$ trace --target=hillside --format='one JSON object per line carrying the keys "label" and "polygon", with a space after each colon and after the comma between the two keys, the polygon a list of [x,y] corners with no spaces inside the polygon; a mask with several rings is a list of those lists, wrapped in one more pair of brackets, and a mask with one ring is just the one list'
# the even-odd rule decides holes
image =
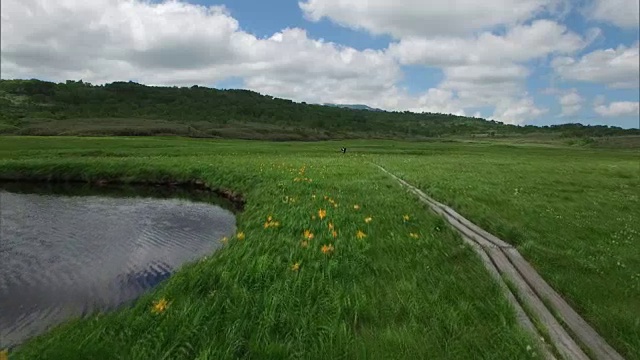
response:
{"label": "hillside", "polygon": [[374,111],[293,102],[246,90],[220,90],[201,87],[152,87],[130,82],[117,82],[99,86],[73,81],[59,84],[36,80],[0,80],[0,134],[31,135],[182,135],[200,137],[282,140],[312,140],[354,138],[424,138],[462,136],[468,137],[530,135],[551,135],[559,137],[597,137],[640,134],[638,129],[626,130],[614,127],[573,124],[545,127],[507,125],[499,122],[445,114]]}

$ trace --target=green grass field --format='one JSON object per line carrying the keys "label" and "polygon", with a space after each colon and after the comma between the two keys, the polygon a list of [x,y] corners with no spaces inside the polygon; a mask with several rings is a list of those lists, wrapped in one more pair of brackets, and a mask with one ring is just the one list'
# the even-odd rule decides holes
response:
{"label": "green grass field", "polygon": [[[418,186],[488,230],[514,244],[537,269],[627,359],[640,359],[640,240],[639,167],[637,151],[572,148],[550,145],[369,141],[302,143],[275,143],[225,140],[221,141],[168,138],[70,138],[0,137],[0,177],[18,179],[151,181],[200,179],[213,186],[241,192],[247,201],[244,212],[238,215],[238,233],[217,254],[185,267],[130,308],[69,323],[10,352],[11,359],[106,359],[340,358],[473,359],[531,359],[537,351],[535,341],[516,325],[515,314],[475,253],[437,217],[370,163],[377,163]],[[152,312],[154,302],[165,298],[170,305],[160,314]],[[344,156],[337,150],[345,144],[351,150]]]}
{"label": "green grass field", "polygon": [[570,304],[613,345],[631,358],[640,359],[640,220],[640,153],[631,151],[605,151],[520,147],[509,148],[486,146],[473,147],[453,153],[442,153],[406,156],[401,160],[382,156],[375,160],[388,169],[454,208],[490,232],[515,245],[549,283],[567,298]]}

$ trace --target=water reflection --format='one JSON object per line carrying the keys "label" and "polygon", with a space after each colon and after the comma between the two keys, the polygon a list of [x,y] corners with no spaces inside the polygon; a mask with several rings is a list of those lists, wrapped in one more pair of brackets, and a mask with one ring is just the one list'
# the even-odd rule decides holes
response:
{"label": "water reflection", "polygon": [[233,233],[235,226],[235,218],[232,212],[210,202],[222,202],[207,193],[197,194],[186,191],[167,191],[161,188],[96,188],[72,186],[38,186],[19,184],[1,184],[0,192],[0,348],[13,346],[67,319],[87,314],[100,309],[109,309],[134,299],[146,290],[166,279],[180,266],[210,253],[220,246],[220,239]]}

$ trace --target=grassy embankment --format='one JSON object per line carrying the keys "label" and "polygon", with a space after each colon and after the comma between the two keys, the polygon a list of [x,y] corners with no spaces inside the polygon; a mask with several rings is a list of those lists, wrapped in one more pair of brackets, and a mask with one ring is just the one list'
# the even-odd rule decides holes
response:
{"label": "grassy embankment", "polygon": [[[15,358],[162,358],[287,357],[295,355],[311,358],[530,358],[533,342],[518,329],[511,310],[473,252],[408,194],[366,162],[373,161],[404,177],[518,247],[550,283],[568,297],[569,301],[628,359],[638,359],[639,310],[640,278],[638,227],[632,219],[639,217],[637,153],[625,151],[450,143],[349,142],[352,153],[342,156],[335,151],[342,143],[270,143],[231,141],[206,141],[152,138],[127,139],[29,138],[0,138],[0,175],[58,179],[183,180],[200,178],[209,184],[243,192],[248,202],[238,221],[245,240],[231,239],[224,249],[208,259],[186,267],[159,288],[142,298],[133,308],[64,326],[19,348]],[[152,302],[161,298],[171,301],[170,307],[159,316],[150,312]],[[303,248],[303,230],[309,230],[316,236]],[[269,214],[281,226],[263,228]],[[334,245],[334,251],[323,255],[322,245]],[[336,239],[329,230],[329,221],[335,225]],[[326,218],[319,220],[319,209],[327,210]],[[293,180],[308,177],[313,182]],[[367,236],[357,239],[358,230]],[[299,271],[291,270],[299,262]]]}
{"label": "grassy embankment", "polygon": [[568,302],[609,342],[629,359],[640,359],[640,220],[640,153],[636,151],[517,147],[486,146],[471,146],[450,152],[429,151],[400,158],[379,156],[375,161],[453,208],[482,227],[515,245],[549,283],[567,298]]}
{"label": "grassy embankment", "polygon": [[[396,184],[355,154],[343,156],[336,152],[336,144],[274,144],[234,141],[218,142],[152,138],[132,139],[0,138],[0,173],[4,177],[89,180],[112,179],[123,180],[203,179],[206,183],[242,192],[248,202],[237,223],[244,236],[231,238],[226,246],[213,256],[185,267],[157,289],[142,297],[134,307],[65,325],[16,349],[10,358],[85,359],[118,359],[327,358],[400,358],[415,359],[484,358],[527,359],[535,349],[535,343],[518,328],[512,311],[472,250],[466,247],[439,219],[429,214],[409,195],[399,192]],[[151,310],[154,301],[165,299],[171,304],[164,312],[155,315]],[[279,226],[263,227],[269,215]],[[305,229],[314,234],[313,239],[304,238]],[[331,222],[337,234],[335,238],[328,228]],[[321,220],[319,210],[326,210],[326,217]],[[357,238],[359,230],[367,237]]]}

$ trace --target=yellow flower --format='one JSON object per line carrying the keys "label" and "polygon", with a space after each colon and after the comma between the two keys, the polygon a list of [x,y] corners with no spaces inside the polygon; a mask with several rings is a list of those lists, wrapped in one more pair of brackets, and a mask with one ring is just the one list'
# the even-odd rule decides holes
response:
{"label": "yellow flower", "polygon": [[363,231],[359,230],[358,231],[356,234],[356,236],[358,239],[362,239],[366,237],[367,236]]}
{"label": "yellow flower", "polygon": [[318,218],[319,216],[320,220],[323,220],[326,216],[326,210],[322,209],[321,208],[318,212]]}
{"label": "yellow flower", "polygon": [[372,221],[372,217],[368,217],[364,219],[365,223],[367,223],[367,224],[371,222]]}
{"label": "yellow flower", "polygon": [[161,300],[155,301],[152,307],[152,312],[158,314],[163,312],[168,308],[169,304],[166,299],[162,298]]}
{"label": "yellow flower", "polygon": [[309,231],[311,230],[305,230],[304,233],[304,237],[309,240],[312,240],[314,238],[314,234]]}
{"label": "yellow flower", "polygon": [[300,264],[301,263],[297,262],[295,263],[291,266],[291,270],[295,272],[297,272],[300,268]]}
{"label": "yellow flower", "polygon": [[411,233],[409,234],[410,236],[411,237],[416,239],[419,238],[419,235],[416,233]]}
{"label": "yellow flower", "polygon": [[360,208],[361,207],[357,204],[352,207],[356,210],[359,210]]}
{"label": "yellow flower", "polygon": [[265,222],[264,227],[265,229],[271,227],[278,227],[280,226],[280,222],[276,221],[271,221],[273,220],[271,216],[269,216],[267,222]]}
{"label": "yellow flower", "polygon": [[223,237],[221,241],[223,244],[227,244],[228,243],[228,239],[225,235],[225,237]]}
{"label": "yellow flower", "polygon": [[328,225],[329,230],[334,230],[334,224],[331,222],[329,222]]}
{"label": "yellow flower", "polygon": [[268,215],[267,222],[271,222],[273,219],[271,215],[269,217]]}
{"label": "yellow flower", "polygon": [[301,247],[303,248],[307,248],[309,246],[309,242],[307,240],[303,240],[302,242],[301,240]]}
{"label": "yellow flower", "polygon": [[321,251],[325,254],[330,254],[334,252],[334,248],[332,244],[328,244],[330,245],[323,245],[321,249]]}
{"label": "yellow flower", "polygon": [[403,220],[405,221],[409,221],[410,219],[409,215],[403,215]]}
{"label": "yellow flower", "polygon": [[331,230],[333,231],[331,232],[333,237],[336,238],[337,238],[338,234],[335,230]]}
{"label": "yellow flower", "polygon": [[245,239],[245,235],[244,232],[239,232],[236,234],[236,238],[239,240],[243,240]]}

